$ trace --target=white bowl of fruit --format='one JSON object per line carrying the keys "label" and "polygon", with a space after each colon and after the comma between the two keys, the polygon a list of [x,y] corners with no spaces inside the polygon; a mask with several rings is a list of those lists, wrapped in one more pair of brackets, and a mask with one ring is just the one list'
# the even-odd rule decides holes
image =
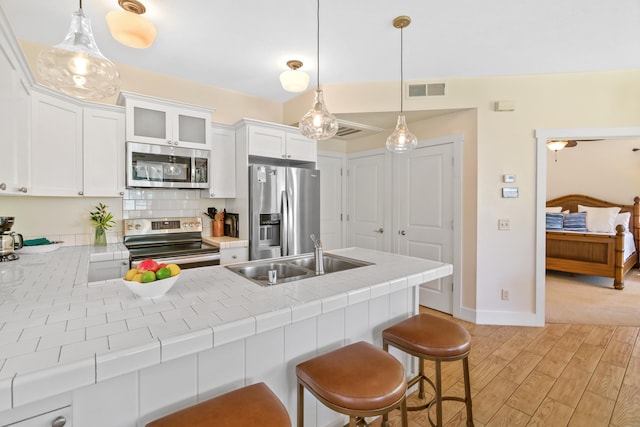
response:
{"label": "white bowl of fruit", "polygon": [[151,259],[147,259],[140,262],[137,267],[128,271],[123,280],[124,284],[134,293],[139,296],[145,298],[154,298],[162,296],[176,283],[180,273],[180,267],[175,264],[159,264],[155,261]]}

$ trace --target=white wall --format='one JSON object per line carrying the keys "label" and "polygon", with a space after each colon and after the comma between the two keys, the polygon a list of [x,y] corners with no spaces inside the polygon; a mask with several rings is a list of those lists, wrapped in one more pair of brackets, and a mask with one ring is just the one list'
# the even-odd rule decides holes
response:
{"label": "white wall", "polygon": [[597,141],[579,141],[576,147],[566,148],[557,152],[557,160],[554,152],[548,150],[547,161],[547,200],[559,197],[568,194],[583,194],[607,201],[628,205],[633,204],[634,197],[640,195],[640,151],[634,152],[632,148],[640,148],[640,139],[632,138],[630,139],[612,139]]}

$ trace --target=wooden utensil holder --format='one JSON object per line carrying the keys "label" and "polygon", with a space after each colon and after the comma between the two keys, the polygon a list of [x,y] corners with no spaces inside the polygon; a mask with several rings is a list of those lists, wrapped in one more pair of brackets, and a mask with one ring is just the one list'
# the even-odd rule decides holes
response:
{"label": "wooden utensil holder", "polygon": [[219,220],[217,221],[212,221],[211,224],[212,233],[212,237],[219,237],[224,236],[224,221]]}

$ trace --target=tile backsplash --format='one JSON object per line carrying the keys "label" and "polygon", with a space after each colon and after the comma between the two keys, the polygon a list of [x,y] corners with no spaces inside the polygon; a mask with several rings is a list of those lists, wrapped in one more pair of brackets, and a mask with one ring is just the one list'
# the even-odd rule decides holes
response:
{"label": "tile backsplash", "polygon": [[183,189],[177,190],[161,189],[127,189],[123,198],[123,219],[149,218],[178,217],[201,216],[200,205],[200,190],[187,190]]}

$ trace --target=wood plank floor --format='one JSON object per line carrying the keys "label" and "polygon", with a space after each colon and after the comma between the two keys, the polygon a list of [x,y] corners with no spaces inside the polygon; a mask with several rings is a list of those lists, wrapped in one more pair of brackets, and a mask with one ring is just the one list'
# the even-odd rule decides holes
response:
{"label": "wood plank floor", "polygon": [[[422,311],[450,318],[464,326],[472,336],[472,349],[469,357],[474,421],[475,427],[508,427],[529,426],[552,427],[560,426],[579,427],[640,427],[640,343],[638,327],[567,324],[546,324],[544,328],[476,325],[422,307]],[[443,363],[443,389],[446,394],[464,396],[461,362]],[[444,402],[445,427],[464,427],[466,423],[464,404],[457,402]],[[426,411],[409,412],[409,427],[429,427]],[[398,411],[394,411],[390,418],[392,427],[401,426]],[[432,377],[433,362],[426,362],[425,371]],[[418,401],[416,392],[409,397],[409,405]],[[377,420],[371,426],[379,426],[381,421]],[[436,419],[434,407],[431,418]]]}

